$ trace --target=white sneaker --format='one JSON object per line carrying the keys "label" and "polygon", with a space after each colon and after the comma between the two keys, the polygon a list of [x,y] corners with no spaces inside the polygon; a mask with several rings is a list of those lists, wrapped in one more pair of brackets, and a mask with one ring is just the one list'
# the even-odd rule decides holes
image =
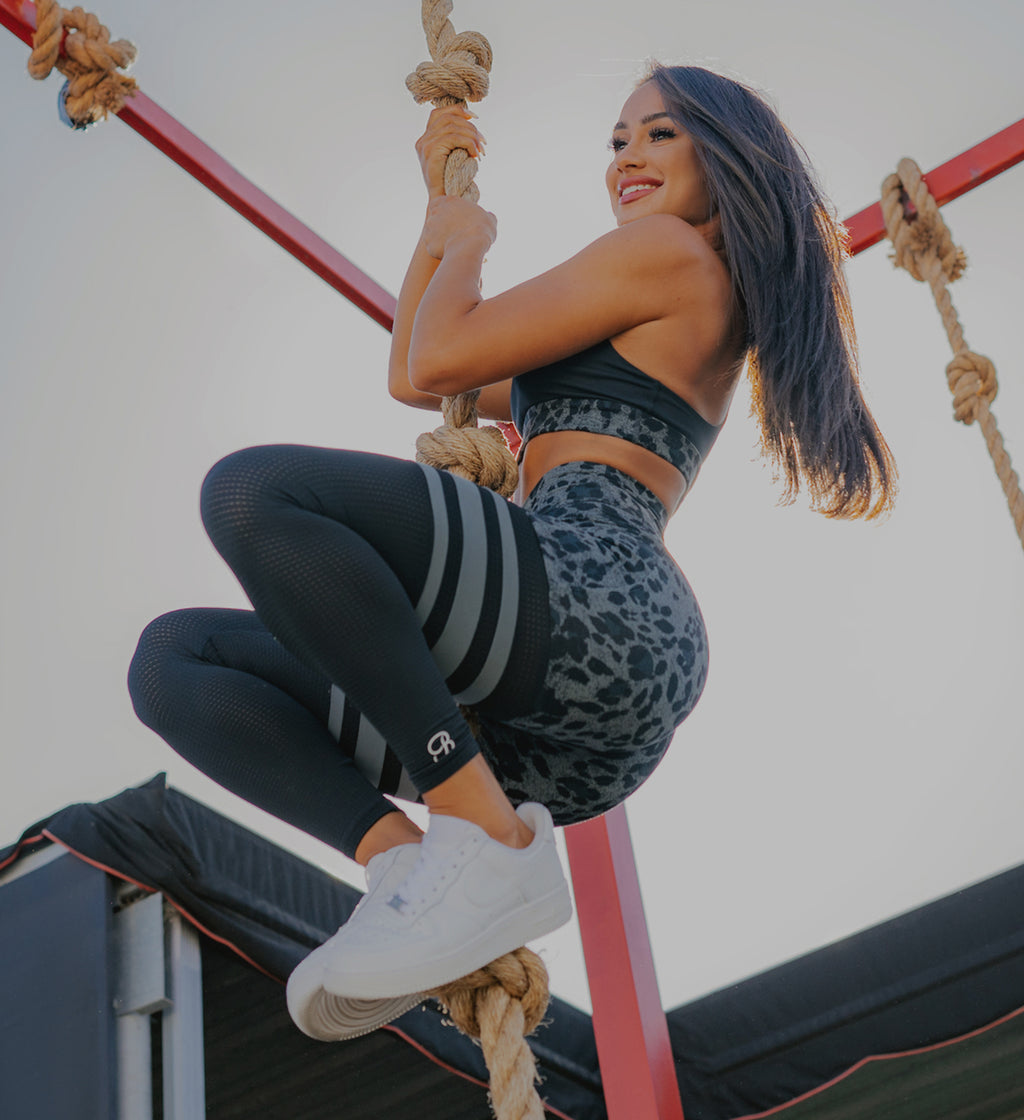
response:
{"label": "white sneaker", "polygon": [[565,924],[572,916],[570,896],[555,844],[551,816],[541,804],[526,803],[516,813],[536,835],[527,849],[513,849],[493,840],[479,827],[456,816],[432,816],[413,871],[390,893],[378,890],[323,949],[322,985],[327,994],[362,999],[397,998],[410,991],[420,992],[450,982]]}
{"label": "white sneaker", "polygon": [[[424,1001],[426,997],[422,992],[404,993],[380,999],[349,998],[324,991],[323,978],[333,952],[332,947],[349,925],[347,921],[337,933],[303,960],[289,976],[286,991],[288,1010],[295,1024],[308,1036],[323,1041],[337,1041],[366,1034],[384,1025]],[[367,891],[349,918],[349,923],[379,892],[386,900],[406,878],[417,863],[420,845],[414,843],[397,846],[373,857],[366,866]]]}

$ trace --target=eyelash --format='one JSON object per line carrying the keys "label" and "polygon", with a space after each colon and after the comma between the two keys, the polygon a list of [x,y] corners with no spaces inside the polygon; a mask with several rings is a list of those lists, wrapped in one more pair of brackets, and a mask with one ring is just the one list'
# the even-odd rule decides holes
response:
{"label": "eyelash", "polygon": [[[649,138],[652,142],[656,142],[660,140],[674,138],[677,134],[675,130],[666,126],[659,126],[652,128],[649,132]],[[612,138],[608,145],[609,149],[613,152],[617,152],[626,146],[627,141],[620,138]]]}

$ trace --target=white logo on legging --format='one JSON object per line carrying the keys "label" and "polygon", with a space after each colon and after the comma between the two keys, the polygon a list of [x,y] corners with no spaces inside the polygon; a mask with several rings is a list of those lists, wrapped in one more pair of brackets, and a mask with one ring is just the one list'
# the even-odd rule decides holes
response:
{"label": "white logo on legging", "polygon": [[442,730],[431,737],[427,744],[427,748],[435,763],[442,757],[446,755],[455,748],[456,744],[452,736],[447,731]]}

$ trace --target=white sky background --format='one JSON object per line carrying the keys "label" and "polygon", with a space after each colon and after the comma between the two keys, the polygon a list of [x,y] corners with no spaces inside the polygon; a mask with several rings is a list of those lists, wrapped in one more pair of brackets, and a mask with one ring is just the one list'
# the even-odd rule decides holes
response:
{"label": "white sky background", "polygon": [[[667,541],[696,590],[710,630],[713,668],[704,697],[655,776],[628,805],[665,1005],[673,1006],[1023,861],[1021,689],[1024,684],[1024,558],[980,433],[953,422],[944,373],[949,347],[927,288],[893,269],[880,245],[849,265],[867,395],[902,469],[902,498],[887,524],[831,523],[798,505],[780,509],[742,395],[695,489],[670,527]],[[102,799],[165,768],[176,787],[361,884],[348,861],[217,789],[135,720],[123,681],[138,633],[152,616],[182,605],[245,605],[240,590],[205,538],[196,512],[199,482],[221,455],[250,443],[299,442],[408,454],[431,417],[390,402],[384,387],[388,335],[116,120],[79,135],[56,121],[57,77],[40,87],[25,76],[26,47],[0,31],[0,344],[3,553],[0,684],[4,778],[0,788],[0,844],[68,802]],[[645,57],[706,64],[766,89],[811,155],[842,217],[867,206],[903,154],[928,170],[1024,115],[1020,62],[1024,9],[1016,0],[731,2],[456,0],[455,27],[484,31],[496,49],[491,94],[478,110],[489,147],[479,186],[501,223],[484,282],[493,293],[562,260],[612,225],[602,181],[608,133]],[[141,46],[135,72],[145,92],[382,284],[396,292],[424,208],[413,145],[425,116],[404,90],[404,75],[426,56],[417,3],[306,4],[104,1],[99,13],[114,33]],[[970,344],[996,361],[1002,387],[994,407],[1018,470],[1024,465],[1024,383],[1019,344],[1023,167],[1018,167],[944,209],[971,269],[952,290]],[[545,943],[555,993],[589,1007],[576,930],[571,928]]]}

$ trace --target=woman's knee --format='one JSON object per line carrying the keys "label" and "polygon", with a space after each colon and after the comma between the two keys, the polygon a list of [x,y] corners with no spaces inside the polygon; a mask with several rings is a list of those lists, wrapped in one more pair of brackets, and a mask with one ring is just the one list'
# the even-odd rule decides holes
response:
{"label": "woman's knee", "polygon": [[245,535],[265,504],[272,487],[274,455],[274,447],[253,447],[234,452],[224,457],[211,468],[202,484],[200,502],[202,520],[211,540],[219,549],[234,536]]}
{"label": "woman's knee", "polygon": [[200,656],[202,646],[208,638],[208,630],[203,624],[200,611],[181,610],[161,615],[148,624],[141,634],[128,671],[128,689],[136,715],[147,726],[157,731],[163,724],[169,711],[181,702],[174,683],[182,680],[184,664]]}

